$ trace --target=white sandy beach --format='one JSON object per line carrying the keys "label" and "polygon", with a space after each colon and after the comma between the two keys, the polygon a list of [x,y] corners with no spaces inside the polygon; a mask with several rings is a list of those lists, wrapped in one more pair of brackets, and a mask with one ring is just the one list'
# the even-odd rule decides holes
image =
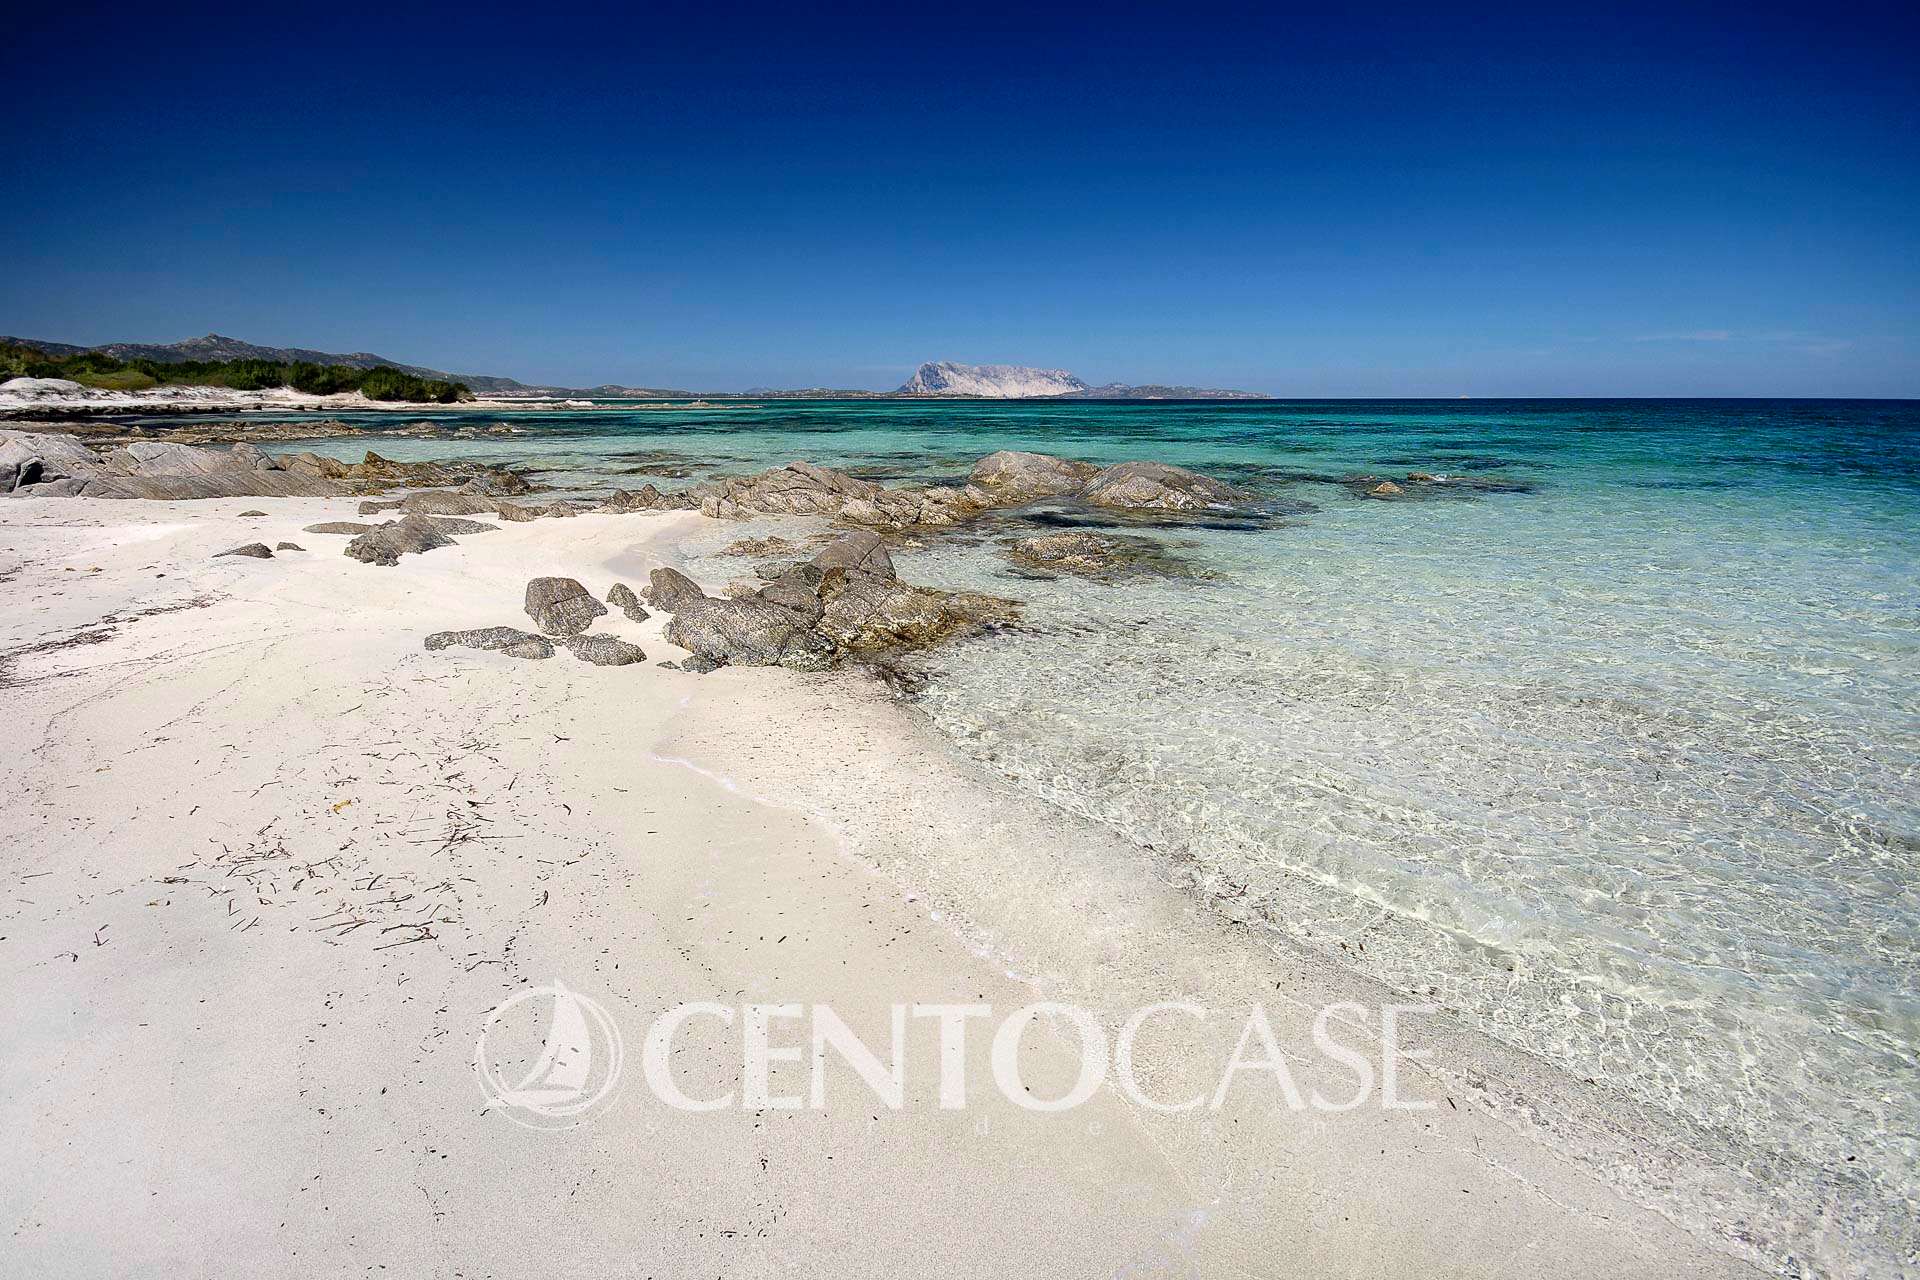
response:
{"label": "white sandy beach", "polygon": [[[83,416],[89,415],[182,412],[326,411],[337,412],[426,412],[446,410],[451,406],[434,402],[373,400],[360,391],[316,394],[285,387],[249,390],[193,385],[160,385],[137,391],[90,388],[64,379],[14,378],[0,385],[0,413],[23,415],[38,413]],[[484,397],[461,402],[458,407],[464,410],[580,409],[593,407],[591,402],[547,397],[531,400]]]}
{"label": "white sandy beach", "polygon": [[[0,715],[12,776],[4,795],[0,1116],[10,1151],[0,1170],[0,1271],[16,1275],[725,1275],[1688,1276],[1750,1273],[1727,1237],[1643,1207],[1691,1172],[1644,1119],[1436,1014],[1410,1021],[1408,1092],[1431,1109],[1292,1113],[1252,1079],[1218,1113],[1155,1114],[1108,1087],[1073,1112],[1031,1114],[980,1088],[967,1110],[941,1111],[932,1050],[910,1058],[904,1108],[888,1113],[842,1071],[827,1109],[672,1111],[630,1077],[614,1105],[564,1133],[521,1128],[485,1105],[472,1065],[487,1011],[517,990],[558,979],[608,1008],[635,1058],[649,1020],[682,1001],[828,1003],[879,1044],[890,1004],[1076,1002],[1113,1014],[1158,1001],[1191,1000],[1232,1023],[1142,1038],[1138,1074],[1162,1098],[1212,1089],[1251,1001],[1265,1002],[1303,1087],[1347,1090],[1307,1041],[1312,1013],[1333,1000],[1375,1008],[1396,998],[1311,957],[1261,944],[1171,886],[1144,856],[982,781],[866,676],[730,668],[702,677],[653,665],[681,652],[616,612],[594,627],[642,644],[650,661],[620,669],[421,646],[429,631],[526,622],[520,597],[531,576],[572,575],[599,596],[666,563],[698,515],[585,516],[513,524],[383,569],[354,562],[304,524],[353,518],[353,499],[236,498],[185,503],[19,498],[0,503]],[[697,1094],[739,1087],[738,1040],[687,1038],[676,1068]],[[1059,1031],[1029,1039],[1028,1081],[1062,1091],[1078,1060]],[[211,556],[240,542],[304,545],[267,561]],[[1577,1163],[1539,1139],[1542,1126],[1607,1155]]]}

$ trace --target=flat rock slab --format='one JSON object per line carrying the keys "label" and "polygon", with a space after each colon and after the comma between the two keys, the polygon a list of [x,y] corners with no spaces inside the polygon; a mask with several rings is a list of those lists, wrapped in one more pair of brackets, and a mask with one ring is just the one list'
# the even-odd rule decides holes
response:
{"label": "flat rock slab", "polygon": [[497,626],[488,628],[439,632],[426,636],[425,647],[428,651],[438,651],[453,647],[461,647],[501,652],[513,657],[527,659],[542,659],[552,657],[554,650],[553,644],[544,637],[511,627]]}
{"label": "flat rock slab", "polygon": [[410,515],[399,521],[386,523],[353,539],[344,550],[346,555],[370,564],[390,567],[397,564],[400,556],[455,545],[454,541],[425,517]]}
{"label": "flat rock slab", "polygon": [[495,513],[497,499],[474,493],[460,493],[436,490],[425,490],[412,493],[400,500],[399,508],[410,514],[445,516],[458,516],[482,513]]}
{"label": "flat rock slab", "polygon": [[419,517],[427,520],[442,533],[450,535],[463,535],[499,531],[498,525],[462,518],[430,515]]}

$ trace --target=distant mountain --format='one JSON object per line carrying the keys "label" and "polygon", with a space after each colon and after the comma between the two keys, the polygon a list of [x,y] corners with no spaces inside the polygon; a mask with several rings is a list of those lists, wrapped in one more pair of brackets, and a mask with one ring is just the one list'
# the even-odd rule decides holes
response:
{"label": "distant mountain", "polygon": [[922,363],[912,377],[898,389],[898,394],[1010,398],[1054,397],[1088,390],[1088,384],[1065,370],[1003,365],[967,365],[949,361]]}
{"label": "distant mountain", "polygon": [[922,363],[912,378],[894,394],[1000,398],[1103,398],[1122,399],[1259,398],[1259,393],[1154,384],[1136,385],[1113,383],[1093,387],[1066,370],[1000,365],[975,366],[945,361]]}
{"label": "distant mountain", "polygon": [[418,377],[464,383],[476,392],[522,394],[564,390],[529,387],[511,378],[484,375],[452,373],[412,365],[367,352],[341,354],[296,348],[265,347],[217,334],[168,344],[113,343],[89,347],[23,338],[0,336],[0,342],[30,347],[57,356],[96,353],[120,360],[144,359],[164,363],[260,360],[278,363],[302,362],[325,365],[341,365],[365,369],[388,366]]}

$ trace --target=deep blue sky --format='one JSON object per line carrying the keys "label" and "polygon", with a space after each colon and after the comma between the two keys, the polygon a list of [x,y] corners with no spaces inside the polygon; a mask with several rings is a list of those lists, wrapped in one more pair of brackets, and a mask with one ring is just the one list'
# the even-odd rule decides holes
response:
{"label": "deep blue sky", "polygon": [[1071,9],[548,6],[102,9],[56,4],[13,24],[0,96],[8,123],[0,227],[0,331],[84,343],[225,334],[576,385],[606,380],[711,389],[799,385],[892,386],[930,358],[1065,366],[1092,380],[1181,381],[1289,395],[1920,395],[1920,25],[1905,6],[1824,5],[1799,11],[1407,7],[1221,9],[1192,5]]}

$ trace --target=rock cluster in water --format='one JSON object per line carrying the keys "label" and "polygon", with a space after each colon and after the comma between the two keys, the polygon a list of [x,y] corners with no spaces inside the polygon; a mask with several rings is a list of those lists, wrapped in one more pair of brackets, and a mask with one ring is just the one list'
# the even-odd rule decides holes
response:
{"label": "rock cluster in water", "polygon": [[835,540],[811,560],[793,565],[753,594],[728,598],[713,598],[675,569],[654,570],[648,587],[648,601],[671,616],[665,637],[708,664],[775,665],[804,670],[822,670],[850,657],[885,659],[907,651],[926,648],[951,638],[1019,620],[1020,608],[1016,602],[972,593],[941,591],[900,582],[876,533],[862,530]]}
{"label": "rock cluster in water", "polygon": [[702,483],[689,492],[704,514],[718,518],[757,514],[827,515],[848,523],[887,529],[947,527],[991,509],[1024,505],[1044,498],[1073,497],[1103,508],[1151,513],[1181,513],[1227,509],[1251,501],[1250,495],[1210,477],[1162,463],[1130,462],[1103,469],[1092,464],[1040,454],[1002,450],[977,462],[965,487],[933,486],[894,489],[835,470],[800,461],[745,477],[731,477]]}

